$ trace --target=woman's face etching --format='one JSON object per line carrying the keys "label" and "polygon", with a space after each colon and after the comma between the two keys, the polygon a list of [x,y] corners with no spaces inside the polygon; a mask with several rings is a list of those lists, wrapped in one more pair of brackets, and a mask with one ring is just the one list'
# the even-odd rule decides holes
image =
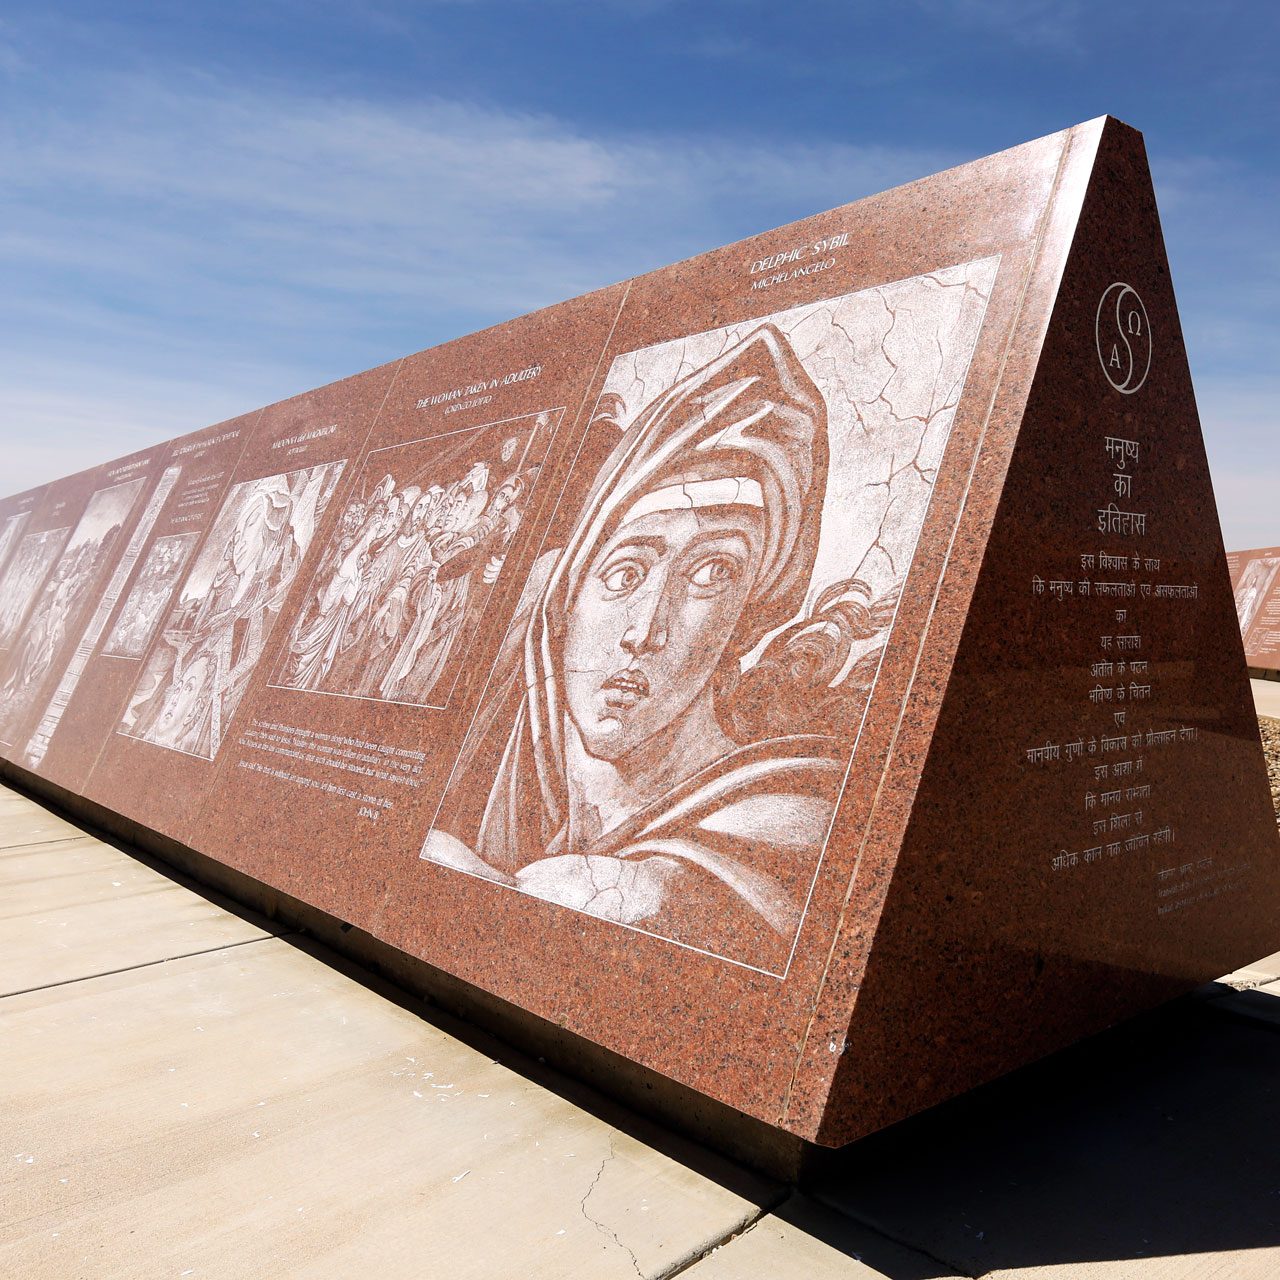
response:
{"label": "woman's face etching", "polygon": [[200,712],[202,695],[210,674],[209,664],[205,659],[199,659],[188,667],[181,679],[171,688],[156,723],[155,732],[156,740],[166,742],[176,740],[191,727]]}
{"label": "woman's face etching", "polygon": [[568,610],[563,650],[564,686],[568,712],[589,755],[615,762],[678,720],[707,688],[738,623],[758,566],[762,542],[762,514],[757,508],[735,505],[651,512],[622,525],[599,547]]}
{"label": "woman's face etching", "polygon": [[254,495],[251,505],[247,506],[236,525],[233,534],[230,560],[239,573],[255,564],[264,549],[267,500],[263,495]]}

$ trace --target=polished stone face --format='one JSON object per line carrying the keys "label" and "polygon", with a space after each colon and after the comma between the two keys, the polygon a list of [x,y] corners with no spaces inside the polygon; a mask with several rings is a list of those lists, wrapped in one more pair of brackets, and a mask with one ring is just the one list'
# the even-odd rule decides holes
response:
{"label": "polished stone face", "polygon": [[1280,670],[1280,547],[1269,547],[1230,553],[1227,557],[1238,620],[1248,664],[1251,668]]}
{"label": "polished stone face", "polygon": [[1247,636],[1265,621],[1266,555],[1229,578],[1142,143],[1126,126],[1102,119],[547,309],[175,441],[164,449],[0,503],[0,734],[6,759],[354,925],[476,987],[770,1124],[830,1145],[870,1132],[1276,948],[1280,864],[1231,593]]}

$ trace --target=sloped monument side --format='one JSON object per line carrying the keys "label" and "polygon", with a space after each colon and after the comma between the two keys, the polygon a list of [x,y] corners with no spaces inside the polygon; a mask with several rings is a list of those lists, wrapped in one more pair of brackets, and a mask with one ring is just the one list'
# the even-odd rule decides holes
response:
{"label": "sloped monument side", "polygon": [[1254,710],[1241,655],[1217,513],[1155,202],[1140,134],[1110,120],[1102,132],[1017,435],[987,445],[993,468],[1008,460],[986,545],[971,555],[977,578],[964,609],[939,601],[942,616],[962,617],[959,645],[926,748],[927,759],[852,1008],[847,1039],[822,1121],[827,1141],[843,1141],[992,1076],[1077,1039],[1230,970],[1244,954],[1264,954],[1277,940],[1277,839]]}
{"label": "sloped monument side", "polygon": [[[1101,119],[512,321],[162,446],[117,477],[110,465],[0,506],[0,750],[10,765],[335,918],[536,1021],[794,1136],[834,1146],[901,1118],[1275,948],[1280,860],[1207,469],[1141,142],[1132,129]],[[106,545],[97,511],[123,482],[134,486]]]}

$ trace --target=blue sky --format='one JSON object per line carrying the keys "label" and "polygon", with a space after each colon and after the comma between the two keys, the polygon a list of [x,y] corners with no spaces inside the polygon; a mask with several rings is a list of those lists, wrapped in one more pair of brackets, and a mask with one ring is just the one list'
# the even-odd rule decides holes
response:
{"label": "blue sky", "polygon": [[758,0],[270,0],[147,4],[6,0],[0,21],[0,490],[11,492],[708,248],[1110,111],[1145,131],[1228,547],[1280,543],[1280,372],[1280,249],[1276,248],[1279,7],[1269,2],[908,0],[874,6],[847,0],[771,4]]}

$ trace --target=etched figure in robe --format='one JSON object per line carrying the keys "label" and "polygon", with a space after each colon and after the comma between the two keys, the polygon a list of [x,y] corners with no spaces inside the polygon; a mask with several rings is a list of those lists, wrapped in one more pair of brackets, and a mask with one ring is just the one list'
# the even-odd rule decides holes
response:
{"label": "etched figure in robe", "polygon": [[[606,463],[564,547],[538,559],[451,786],[457,811],[441,815],[424,843],[423,857],[619,923],[633,924],[721,953],[775,961],[793,937],[824,842],[847,760],[850,708],[866,697],[865,663],[842,690],[829,687],[850,660],[853,642],[877,635],[890,617],[888,601],[868,602],[863,584],[843,581],[805,610],[827,481],[827,411],[821,394],[781,333],[767,323],[687,377],[640,410]],[[764,682],[753,682],[742,661],[775,632],[753,669],[770,673]],[[466,811],[474,793],[488,799]]]}
{"label": "etched figure in robe", "polygon": [[162,536],[153,545],[103,647],[104,654],[137,658],[143,655],[168,607],[180,575],[199,535],[192,533]]}
{"label": "etched figure in robe", "polygon": [[359,607],[366,605],[372,594],[368,581],[374,544],[389,538],[399,518],[399,504],[383,494],[387,481],[383,481],[372,504],[356,500],[344,514],[337,541],[317,576],[318,586],[294,630],[286,676],[287,684],[300,689],[316,689],[330,670],[342,647],[353,643],[352,626]]}
{"label": "etched figure in robe", "polygon": [[0,572],[5,569],[10,552],[18,545],[18,537],[30,517],[30,511],[24,511],[7,516],[0,528]]}
{"label": "etched figure in robe", "polygon": [[381,591],[372,622],[368,656],[359,677],[359,694],[368,697],[381,697],[380,689],[410,623],[411,598],[416,602],[414,583],[424,582],[433,563],[433,545],[442,532],[442,521],[452,499],[450,492],[440,485],[432,485],[416,500],[407,523],[387,549],[386,565],[380,574]]}
{"label": "etched figure in robe", "polygon": [[121,731],[164,746],[213,758],[244,694],[345,463],[333,462],[244,483],[234,489],[225,502],[217,527],[231,529],[218,541],[211,538],[189,577],[178,602],[122,717]]}
{"label": "etched figure in robe", "polygon": [[120,525],[113,525],[109,530],[66,553],[45,585],[25,625],[9,675],[0,689],[0,717],[16,717],[25,713],[59,655],[64,641],[85,600],[97,569],[112,549],[120,530]]}
{"label": "etched figure in robe", "polygon": [[45,675],[62,642],[67,620],[75,605],[82,585],[83,570],[78,557],[60,563],[46,586],[23,632],[12,669],[0,692],[0,712],[21,700],[26,688],[38,685]]}
{"label": "etched figure in robe", "polygon": [[70,529],[62,528],[29,535],[22,540],[0,582],[0,648],[8,647],[17,633],[25,613],[45,579],[45,575],[61,553],[68,539]]}
{"label": "etched figure in robe", "polygon": [[283,478],[274,478],[273,482],[262,482],[248,498],[227,541],[211,586],[195,615],[192,630],[203,635],[216,628],[226,619],[251,612],[259,604],[265,604],[282,578],[289,577],[296,566],[289,560],[292,547],[290,519],[293,509],[292,497]]}
{"label": "etched figure in robe", "polygon": [[420,701],[423,682],[415,677],[421,652],[427,645],[436,646],[444,626],[448,625],[451,609],[458,603],[460,589],[456,580],[444,585],[439,580],[440,567],[454,554],[469,547],[473,541],[462,526],[474,509],[476,490],[457,485],[447,495],[439,529],[426,545],[416,571],[405,589],[407,611],[411,618],[378,687],[381,696],[391,700]]}
{"label": "etched figure in robe", "polygon": [[335,638],[336,647],[327,670],[339,687],[355,689],[367,667],[375,639],[373,624],[375,613],[393,563],[395,541],[412,516],[410,507],[419,492],[415,488],[404,492],[394,492],[382,503],[373,507],[365,529],[340,568],[340,579],[333,584],[340,593],[333,599],[340,612]]}
{"label": "etched figure in robe", "polygon": [[474,541],[472,546],[453,558],[450,571],[452,575],[478,572],[480,580],[488,586],[495,582],[504,564],[507,552],[522,522],[526,499],[539,470],[534,466],[505,480],[494,493],[482,517],[472,528]]}
{"label": "etched figure in robe", "polygon": [[380,684],[379,691],[385,699],[425,702],[444,672],[466,620],[473,575],[478,567],[486,584],[496,579],[496,568],[485,577],[485,551],[498,558],[519,526],[519,512],[512,506],[524,490],[524,481],[513,475],[489,496],[486,489],[489,469],[484,463],[474,465],[455,492],[439,536],[430,543],[428,558],[407,591],[414,621]]}

